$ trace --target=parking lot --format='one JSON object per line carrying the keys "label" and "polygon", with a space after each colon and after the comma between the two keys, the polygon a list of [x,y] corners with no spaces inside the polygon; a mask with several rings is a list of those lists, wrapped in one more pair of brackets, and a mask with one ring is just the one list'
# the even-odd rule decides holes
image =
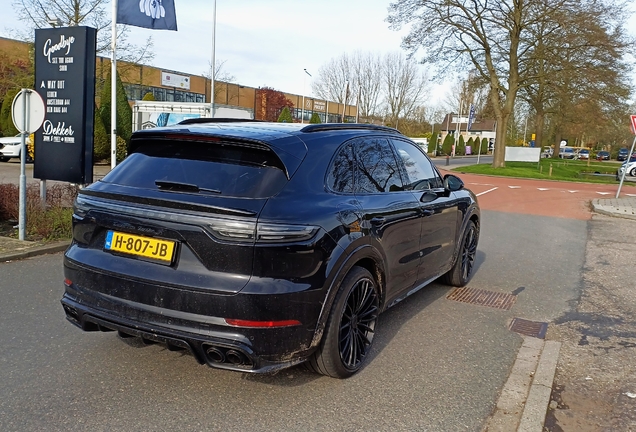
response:
{"label": "parking lot", "polygon": [[[524,339],[508,328],[515,317],[548,323],[563,315],[580,294],[589,216],[588,199],[616,192],[611,186],[560,183],[461,175],[467,185],[479,195],[483,219],[475,275],[468,287],[515,296],[514,304],[507,310],[449,300],[453,288],[435,283],[382,314],[369,365],[353,378],[343,381],[317,376],[298,366],[274,375],[258,376],[215,370],[197,364],[190,355],[169,351],[160,345],[133,347],[122,342],[112,333],[83,333],[65,321],[59,301],[63,291],[61,253],[0,264],[0,287],[4,300],[0,307],[3,351],[1,355],[0,430],[327,430],[410,430],[479,431],[493,409]],[[556,208],[564,200],[570,204]]]}

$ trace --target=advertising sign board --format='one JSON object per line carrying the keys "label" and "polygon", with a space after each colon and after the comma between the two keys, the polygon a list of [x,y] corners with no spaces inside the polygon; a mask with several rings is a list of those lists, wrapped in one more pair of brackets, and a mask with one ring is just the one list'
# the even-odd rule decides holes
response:
{"label": "advertising sign board", "polygon": [[35,89],[45,102],[45,113],[43,125],[35,134],[34,147],[35,158],[34,165],[34,178],[46,180],[57,180],[80,184],[92,183],[93,174],[93,139],[95,96],[96,34],[95,28],[78,26],[35,30]]}
{"label": "advertising sign board", "polygon": [[175,87],[188,90],[190,89],[190,77],[167,72],[161,71],[161,84],[164,86]]}

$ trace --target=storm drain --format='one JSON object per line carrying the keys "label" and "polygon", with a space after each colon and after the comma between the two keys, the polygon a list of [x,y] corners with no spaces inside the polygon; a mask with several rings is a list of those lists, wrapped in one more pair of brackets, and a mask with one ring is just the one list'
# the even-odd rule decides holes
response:
{"label": "storm drain", "polygon": [[447,299],[466,303],[508,310],[513,306],[516,300],[516,296],[508,293],[502,293],[464,287],[462,288],[457,288],[447,296]]}
{"label": "storm drain", "polygon": [[539,322],[531,321],[519,318],[514,318],[510,326],[510,330],[517,333],[528,336],[537,338],[544,339],[548,328],[548,323],[544,322]]}

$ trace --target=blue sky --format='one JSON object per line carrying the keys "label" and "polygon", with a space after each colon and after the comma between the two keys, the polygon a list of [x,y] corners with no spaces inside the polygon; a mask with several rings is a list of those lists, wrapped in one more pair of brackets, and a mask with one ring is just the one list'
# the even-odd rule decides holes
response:
{"label": "blue sky", "polygon": [[[311,95],[310,78],[304,74],[303,68],[316,75],[319,68],[333,58],[358,50],[384,53],[400,50],[401,39],[407,31],[390,31],[385,20],[390,0],[322,0],[318,2],[305,0],[218,0],[216,23],[216,60],[225,61],[224,70],[235,77],[237,83],[253,87],[268,86],[290,93]],[[201,75],[208,69],[212,51],[213,0],[175,0],[179,31],[155,31],[130,26],[130,42],[143,43],[149,35],[153,37],[155,55],[152,66],[193,75]],[[6,5],[0,17],[0,36],[11,37],[11,30],[23,27],[16,17],[9,0],[2,0]],[[432,85],[432,101],[443,100],[448,85]],[[628,27],[636,38],[636,16]]]}
{"label": "blue sky", "polygon": [[[225,61],[224,70],[235,77],[238,83],[252,87],[267,86],[295,94],[310,93],[310,78],[305,75],[303,68],[316,75],[321,65],[346,52],[351,53],[357,50],[385,53],[400,50],[401,37],[406,33],[389,30],[386,21],[388,0],[323,0],[319,2],[304,0],[218,0],[216,15],[216,60]],[[130,27],[130,41],[140,43],[153,36],[155,55],[152,66],[199,76],[208,69],[212,51],[213,2],[209,0],[175,0],[179,31],[155,31],[134,27]],[[10,37],[11,29],[23,27],[12,9],[0,14],[0,36]]]}

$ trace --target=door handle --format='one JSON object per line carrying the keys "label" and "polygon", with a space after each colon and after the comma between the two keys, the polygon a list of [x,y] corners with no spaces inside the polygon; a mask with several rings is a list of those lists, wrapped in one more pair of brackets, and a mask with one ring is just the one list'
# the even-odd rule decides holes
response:
{"label": "door handle", "polygon": [[380,226],[384,225],[385,221],[386,221],[385,217],[375,217],[370,220],[371,224],[375,226]]}
{"label": "door handle", "polygon": [[428,209],[423,209],[422,208],[421,213],[423,217],[427,217],[432,215],[436,212],[434,210]]}

